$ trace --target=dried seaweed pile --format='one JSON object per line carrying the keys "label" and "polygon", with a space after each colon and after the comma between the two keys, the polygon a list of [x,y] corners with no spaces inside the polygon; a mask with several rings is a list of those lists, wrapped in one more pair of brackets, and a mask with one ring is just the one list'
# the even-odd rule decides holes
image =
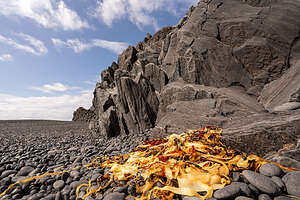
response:
{"label": "dried seaweed pile", "polygon": [[[257,170],[262,164],[266,163],[266,161],[254,155],[247,155],[226,147],[220,140],[222,129],[211,127],[208,127],[197,130],[192,130],[179,135],[172,135],[164,139],[157,139],[146,142],[140,145],[133,151],[126,155],[117,156],[112,158],[97,157],[89,164],[85,167],[99,167],[110,168],[109,172],[98,179],[99,189],[92,189],[91,181],[89,184],[83,184],[77,188],[77,195],[81,187],[87,187],[86,193],[83,198],[102,191],[113,182],[119,182],[134,183],[136,188],[136,193],[141,195],[138,199],[150,199],[154,198],[165,199],[172,199],[175,194],[185,195],[198,197],[204,199],[212,197],[213,191],[222,188],[231,182],[230,177],[230,173],[234,171],[239,171],[243,169],[248,169]],[[141,180],[143,180],[143,184],[140,184]]]}

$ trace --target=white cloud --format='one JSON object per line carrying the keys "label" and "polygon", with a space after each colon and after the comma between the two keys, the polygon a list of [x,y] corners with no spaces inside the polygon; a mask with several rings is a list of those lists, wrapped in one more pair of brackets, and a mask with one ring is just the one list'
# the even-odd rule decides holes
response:
{"label": "white cloud", "polygon": [[168,12],[174,15],[182,11],[182,7],[186,9],[190,6],[196,4],[199,0],[98,0],[97,3],[96,9],[92,12],[92,16],[96,17],[107,25],[111,27],[114,21],[120,20],[125,18],[129,20],[140,28],[143,26],[153,26],[156,30],[159,29],[157,20],[155,19],[154,14],[157,11],[163,11]]}
{"label": "white cloud", "polygon": [[79,53],[85,50],[89,49],[93,47],[91,44],[81,42],[79,39],[69,40],[66,41],[66,42],[59,39],[53,38],[52,37],[52,41],[55,46],[61,48],[66,47],[64,48],[69,48],[73,49],[75,53]]}
{"label": "white cloud", "polygon": [[94,81],[84,81],[84,83],[90,85],[95,86],[97,81],[93,82]]}
{"label": "white cloud", "polygon": [[72,48],[75,53],[79,53],[86,50],[90,49],[94,47],[98,47],[102,48],[107,49],[115,53],[119,54],[128,47],[128,44],[126,43],[121,42],[117,42],[102,40],[96,39],[89,42],[83,42],[78,39],[68,40],[66,42],[59,39],[53,38],[52,37],[52,41],[55,46],[61,48]]}
{"label": "white cloud", "polygon": [[61,83],[54,83],[52,84],[46,84],[41,87],[31,87],[31,89],[41,91],[45,93],[47,93],[51,94],[55,92],[64,92],[70,90],[75,90],[80,88],[76,87],[70,87],[66,85],[64,85]]}
{"label": "white cloud", "polygon": [[128,49],[128,44],[126,43],[120,42],[116,42],[103,40],[99,40],[95,39],[97,40],[93,40],[91,44],[95,46],[95,47],[99,47],[107,49],[118,54],[122,53],[127,47]]}
{"label": "white cloud", "polygon": [[2,62],[7,61],[12,61],[13,58],[12,57],[10,54],[4,54],[0,55],[0,61],[4,61]]}
{"label": "white cloud", "polygon": [[0,15],[8,16],[16,16],[28,18],[36,22],[46,28],[61,28],[64,30],[79,30],[85,28],[91,28],[87,21],[81,19],[76,12],[67,7],[68,6],[61,0],[0,0]]}
{"label": "white cloud", "polygon": [[26,119],[37,119],[60,120],[71,120],[73,112],[79,107],[89,108],[91,105],[93,94],[90,90],[76,96],[66,95],[51,97],[42,96],[38,97],[24,97],[16,96],[5,94],[0,94],[0,120]]}
{"label": "white cloud", "polygon": [[13,39],[9,38],[6,37],[0,34],[0,43],[2,43],[10,46],[16,49],[20,50],[39,56],[46,54],[48,51],[43,42],[31,36],[27,35],[23,33],[19,33],[14,35],[23,40],[23,42],[25,42],[28,44],[22,44]]}

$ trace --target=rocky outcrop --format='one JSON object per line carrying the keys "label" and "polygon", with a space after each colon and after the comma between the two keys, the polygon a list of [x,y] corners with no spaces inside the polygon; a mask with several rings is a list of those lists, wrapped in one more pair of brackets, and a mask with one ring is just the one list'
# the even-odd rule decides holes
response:
{"label": "rocky outcrop", "polygon": [[[295,143],[300,136],[299,126],[300,122],[300,84],[300,41],[300,2],[291,0],[200,0],[197,6],[191,7],[186,15],[174,27],[165,27],[152,36],[148,34],[146,38],[135,46],[131,46],[119,56],[118,63],[114,63],[101,73],[102,82],[97,84],[94,94],[93,106],[89,109],[97,116],[89,123],[91,128],[108,137],[124,134],[142,133],[149,129],[152,133],[153,137],[157,137],[201,127],[206,125],[223,126],[226,143],[247,152],[257,153],[261,155],[269,151],[275,151],[283,147],[287,143]],[[255,141],[259,145],[252,145]]]}
{"label": "rocky outcrop", "polygon": [[73,117],[72,121],[74,121],[89,122],[95,120],[96,116],[94,112],[90,110],[86,110],[85,108],[81,107],[80,107],[73,113]]}

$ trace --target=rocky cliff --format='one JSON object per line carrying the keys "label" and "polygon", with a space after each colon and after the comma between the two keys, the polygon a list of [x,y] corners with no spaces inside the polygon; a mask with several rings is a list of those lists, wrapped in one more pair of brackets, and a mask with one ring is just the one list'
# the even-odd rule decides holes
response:
{"label": "rocky cliff", "polygon": [[[144,40],[135,46],[130,46],[119,56],[118,60],[101,73],[101,83],[97,83],[94,93],[93,105],[88,112],[94,114],[94,118],[90,122],[90,127],[106,137],[111,137],[123,134],[133,134],[151,131],[153,136],[157,137],[210,125],[218,126],[224,128],[224,138],[227,143],[248,152],[254,152],[260,154],[280,149],[287,143],[296,143],[300,135],[300,30],[300,1],[288,0],[200,0],[197,6],[190,8],[188,12],[176,26],[163,28],[152,36],[148,34]],[[80,115],[75,113],[76,119],[85,118]]]}

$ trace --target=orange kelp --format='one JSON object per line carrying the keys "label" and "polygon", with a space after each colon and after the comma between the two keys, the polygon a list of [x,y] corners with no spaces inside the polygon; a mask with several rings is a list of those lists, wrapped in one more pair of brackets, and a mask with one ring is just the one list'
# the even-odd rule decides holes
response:
{"label": "orange kelp", "polygon": [[[170,200],[176,194],[198,197],[204,199],[212,197],[214,190],[220,189],[231,182],[230,177],[231,172],[245,169],[249,169],[257,171],[259,167],[268,162],[257,156],[245,154],[227,147],[220,141],[222,129],[211,127],[208,127],[197,130],[192,130],[179,135],[175,134],[171,135],[164,139],[155,139],[144,143],[140,145],[133,151],[126,155],[116,156],[112,158],[97,157],[89,164],[85,167],[98,167],[111,168],[106,176],[107,187],[112,180],[116,182],[125,181],[130,182],[134,181],[136,188],[136,192],[141,195],[140,200],[156,198]],[[85,184],[88,188],[83,199],[105,188],[100,186],[98,189],[91,189],[91,183]],[[144,185],[137,184],[140,179],[144,180]]]}

